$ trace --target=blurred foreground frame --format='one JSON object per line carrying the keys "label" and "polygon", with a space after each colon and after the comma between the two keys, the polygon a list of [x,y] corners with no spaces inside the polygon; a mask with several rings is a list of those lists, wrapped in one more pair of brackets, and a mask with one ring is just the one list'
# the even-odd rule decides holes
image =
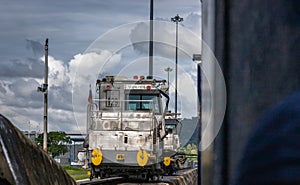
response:
{"label": "blurred foreground frame", "polygon": [[210,166],[210,171],[204,173],[209,179],[202,184],[225,185],[232,184],[237,176],[239,170],[238,165],[250,133],[254,126],[256,121],[265,111],[290,94],[300,88],[300,62],[299,64],[300,36],[299,25],[300,16],[299,12],[300,2],[296,0],[278,0],[274,1],[268,0],[263,1],[257,0],[247,0],[242,2],[238,0],[202,0],[202,35],[203,40],[213,51],[222,69],[226,83],[227,97],[227,105],[225,118],[221,130],[213,144],[210,153],[211,157]]}

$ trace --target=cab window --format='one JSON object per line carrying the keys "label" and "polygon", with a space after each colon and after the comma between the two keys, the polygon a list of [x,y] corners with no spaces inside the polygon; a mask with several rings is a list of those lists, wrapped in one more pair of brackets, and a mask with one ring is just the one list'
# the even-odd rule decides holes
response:
{"label": "cab window", "polygon": [[153,110],[156,112],[160,112],[160,108],[158,99],[159,99],[158,95],[146,95],[134,94],[130,94],[126,96],[127,101],[128,99],[126,109],[129,110]]}

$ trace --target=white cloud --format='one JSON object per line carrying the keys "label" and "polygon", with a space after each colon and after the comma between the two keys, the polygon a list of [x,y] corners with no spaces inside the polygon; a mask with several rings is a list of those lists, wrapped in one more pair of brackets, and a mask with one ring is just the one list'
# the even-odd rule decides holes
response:
{"label": "white cloud", "polygon": [[[73,93],[77,121],[81,124],[85,124],[85,111],[89,84],[94,85],[99,73],[117,74],[126,69],[137,61],[142,65],[141,71],[137,71],[137,66],[131,66],[134,71],[143,74],[147,73],[147,58],[141,58],[135,53],[124,53],[124,47],[130,48],[132,44],[129,37],[130,32],[137,24],[130,24],[121,31],[117,26],[140,20],[148,20],[149,13],[147,13],[149,3],[136,0],[132,3],[115,1],[109,2],[72,3],[66,2],[59,2],[60,6],[43,2],[28,1],[31,6],[23,6],[13,2],[1,7],[0,18],[3,24],[0,35],[2,41],[1,58],[17,58],[18,62],[9,60],[1,63],[0,100],[1,113],[7,115],[18,125],[23,129],[27,128],[28,121],[34,125],[43,121],[43,94],[36,92],[36,87],[43,83],[43,56],[39,62],[37,58],[24,60],[24,56],[29,58],[27,49],[22,45],[25,40],[24,36],[38,41],[48,36],[50,40],[49,73],[49,128],[56,130],[76,130],[74,117],[71,109]],[[155,61],[154,70],[158,78],[166,78],[166,73],[162,69],[173,65],[175,38],[175,24],[169,22],[166,27],[156,24],[155,36],[157,43],[162,42],[157,47],[156,55],[161,54],[162,58]],[[164,1],[155,3],[155,17],[163,17],[167,21],[176,12],[186,17],[184,26],[190,30],[195,31],[192,27],[188,27],[191,17],[189,12],[196,12],[199,7],[199,1],[177,1]],[[83,50],[93,39],[102,34],[101,43],[103,47],[95,52],[90,52],[75,55],[69,62],[67,58]],[[147,41],[148,35],[147,25],[143,27],[138,27],[135,33],[136,41]],[[192,40],[181,35],[185,32],[180,29],[180,45],[184,51],[194,47]],[[143,52],[147,54],[148,43]],[[186,70],[187,66],[180,66]],[[124,11],[119,11],[122,6]],[[128,75],[133,71],[127,71]],[[111,16],[112,12],[116,16]],[[29,23],[24,26],[24,22]],[[102,33],[109,30],[106,34]]]}
{"label": "white cloud", "polygon": [[31,117],[35,117],[34,111],[36,114],[37,109],[28,108],[23,108],[9,107],[1,105],[0,104],[1,114],[3,115],[9,119],[16,127],[22,130],[38,130],[39,128],[39,123],[37,120],[33,120],[29,118]]}
{"label": "white cloud", "polygon": [[201,13],[195,12],[191,12],[193,13],[188,14],[184,20],[182,24],[187,28],[191,30],[196,34],[200,36],[201,32]]}
{"label": "white cloud", "polygon": [[[183,118],[189,118],[196,117],[197,115],[197,103],[198,99],[197,94],[197,82],[193,77],[193,73],[195,73],[195,68],[191,67],[196,65],[196,64],[192,65],[191,66],[190,70],[187,71],[180,67],[178,69],[178,74],[177,91],[178,95],[177,100],[178,98],[178,105],[177,103],[178,110],[177,112],[181,113]],[[175,101],[175,78],[170,79],[170,91],[171,101]],[[173,111],[175,102],[173,102]]]}
{"label": "white cloud", "polygon": [[[189,66],[186,70],[185,66],[179,65],[178,68],[178,112],[181,112],[183,116],[189,118],[197,116],[197,82],[195,78],[197,74],[197,69],[195,64],[191,61]],[[170,66],[174,70],[170,74],[170,104],[169,108],[174,111],[174,102],[175,80],[174,76],[175,72],[174,62],[166,58],[160,57],[154,57],[154,79],[163,79],[167,80],[167,72],[163,70]],[[136,75],[140,76],[141,75],[147,76],[148,72],[148,57],[144,57],[130,62],[121,69],[118,75],[123,76],[130,78]]]}
{"label": "white cloud", "polygon": [[[48,75],[48,116],[49,130],[68,130],[66,131],[82,130],[85,123],[85,108],[87,104],[87,99],[89,87],[89,84],[95,84],[98,75],[104,65],[111,69],[121,61],[121,54],[112,54],[110,51],[104,50],[97,53],[76,54],[74,58],[67,63],[56,59],[52,56],[48,56],[48,64],[49,68]],[[0,100],[1,113],[8,116],[19,128],[28,130],[31,126],[27,123],[30,121],[32,127],[36,127],[36,123],[40,123],[43,122],[43,94],[36,91],[37,87],[44,83],[44,79],[26,77],[7,80],[2,80],[0,83]],[[45,58],[41,56],[40,61],[44,62]],[[79,126],[74,119],[74,113],[77,119]],[[73,103],[72,101],[72,94],[73,95]],[[72,102],[74,106],[72,108]]]}
{"label": "white cloud", "polygon": [[120,62],[121,56],[122,55],[118,54],[113,55],[110,51],[106,50],[103,50],[99,52],[94,52],[82,54],[78,54],[74,56],[74,57],[69,63],[68,77],[72,80],[72,82],[73,86],[94,83],[105,64],[107,68],[110,68],[116,64]]}
{"label": "white cloud", "polygon": [[[164,21],[154,21],[153,28],[154,28],[153,32],[154,51],[154,55],[161,56],[173,59],[175,55],[176,39],[176,27],[175,23]],[[201,44],[200,33],[196,33],[192,30],[186,27],[183,27],[179,22],[178,29],[178,44],[179,52],[192,53],[200,53],[201,49]],[[134,49],[139,52],[144,53],[148,53],[149,41],[149,22],[142,22],[132,26],[134,26],[130,34],[131,39]]]}
{"label": "white cloud", "polygon": [[109,69],[116,65],[120,63],[121,58],[121,54],[112,54],[110,51],[104,50],[102,51],[76,55],[69,63],[69,73],[68,75],[71,80],[72,78],[72,102],[75,118],[78,125],[81,129],[85,124],[86,120],[85,114],[89,89],[89,86],[91,83],[93,92],[94,94],[94,89],[96,81],[100,73],[104,72],[102,70],[104,65]]}
{"label": "white cloud", "polygon": [[52,86],[60,86],[64,85],[64,82],[68,82],[70,80],[67,77],[67,69],[63,62],[64,61],[57,60],[55,59],[51,56],[49,56],[49,62],[48,60],[49,70],[49,84]]}
{"label": "white cloud", "polygon": [[[102,72],[104,67],[112,73],[130,77],[134,75],[147,75],[148,57],[139,58],[133,61],[126,63],[120,63],[122,58],[120,53],[113,55],[109,50],[95,53],[78,54],[67,64],[50,56],[48,61],[49,67],[49,105],[48,116],[49,130],[85,131],[86,111],[89,84],[94,85],[99,73]],[[1,82],[2,91],[0,93],[2,102],[6,96],[9,97],[9,101],[22,102],[27,102],[26,105],[8,108],[7,106],[2,113],[7,115],[22,129],[32,128],[36,127],[43,122],[42,94],[36,92],[36,88],[42,80],[29,78],[25,78],[14,81],[5,81]],[[180,110],[184,116],[190,117],[195,116],[195,100],[190,98],[194,96],[195,84],[191,77],[196,71],[186,72],[183,68],[179,66],[179,86],[178,94],[181,101]],[[167,74],[163,69],[174,65],[173,61],[162,57],[155,57],[155,67],[154,65],[155,78],[160,79],[167,79]],[[170,91],[174,91],[174,70],[170,75],[171,87]],[[39,106],[33,107],[26,107],[31,102],[37,102]],[[33,94],[40,99],[27,99]],[[68,106],[73,103],[74,113]],[[121,66],[120,71],[116,70],[116,66]],[[27,125],[29,120],[32,124],[31,126]],[[73,94],[73,101],[70,99]],[[71,79],[75,80],[72,83]],[[24,99],[19,98],[24,97]]]}

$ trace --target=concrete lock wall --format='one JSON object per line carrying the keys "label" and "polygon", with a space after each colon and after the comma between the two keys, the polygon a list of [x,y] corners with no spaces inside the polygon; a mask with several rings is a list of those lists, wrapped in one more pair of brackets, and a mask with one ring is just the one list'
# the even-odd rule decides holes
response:
{"label": "concrete lock wall", "polygon": [[227,105],[226,115],[221,129],[214,143],[213,177],[211,181],[215,184],[231,184],[234,180],[238,171],[237,165],[250,132],[254,126],[256,120],[269,108],[274,105],[283,98],[300,88],[300,50],[299,11],[300,3],[296,0],[263,0],[247,0],[243,1],[235,0],[202,0],[203,15],[202,19],[203,35],[203,39],[212,49],[222,69],[226,83],[227,93]]}
{"label": "concrete lock wall", "polygon": [[0,113],[0,184],[9,185],[35,185],[39,184],[48,185],[75,185],[76,183],[60,166],[39,147],[29,139],[25,136],[4,117]]}

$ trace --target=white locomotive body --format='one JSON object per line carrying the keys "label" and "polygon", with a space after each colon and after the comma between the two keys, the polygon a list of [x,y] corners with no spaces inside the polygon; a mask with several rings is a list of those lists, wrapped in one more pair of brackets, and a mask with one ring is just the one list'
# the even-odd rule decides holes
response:
{"label": "white locomotive body", "polygon": [[165,130],[165,116],[168,106],[169,98],[165,91],[166,90],[165,81],[158,81],[151,79],[146,79],[143,77],[133,79],[133,80],[118,76],[107,76],[101,80],[97,80],[96,84],[98,97],[90,102],[87,109],[87,136],[85,144],[91,174],[91,178],[97,177],[120,176],[130,176],[134,175],[140,178],[151,178],[158,177],[164,172],[161,168],[161,161],[163,161],[164,139],[168,133]]}

